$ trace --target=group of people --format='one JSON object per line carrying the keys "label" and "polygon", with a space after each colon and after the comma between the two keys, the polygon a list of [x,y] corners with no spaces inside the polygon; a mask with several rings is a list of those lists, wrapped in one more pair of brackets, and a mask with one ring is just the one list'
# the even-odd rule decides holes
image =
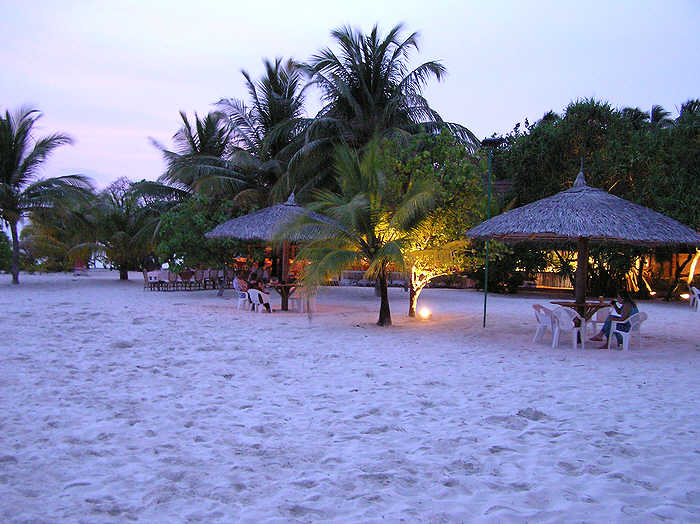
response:
{"label": "group of people", "polygon": [[[233,287],[235,291],[248,297],[249,301],[251,300],[249,290],[255,290],[259,291],[259,295],[266,312],[271,313],[272,311],[269,300],[269,293],[265,289],[265,285],[266,281],[263,280],[266,271],[261,271],[261,277],[257,277],[258,269],[257,264],[254,264],[255,270],[251,270],[246,281],[244,271],[239,271],[235,274],[233,282]],[[254,310],[254,305],[251,301],[251,310]]]}

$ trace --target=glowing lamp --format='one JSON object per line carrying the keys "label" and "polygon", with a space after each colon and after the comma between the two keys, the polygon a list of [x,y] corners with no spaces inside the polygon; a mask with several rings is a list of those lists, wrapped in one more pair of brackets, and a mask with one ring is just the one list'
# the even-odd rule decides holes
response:
{"label": "glowing lamp", "polygon": [[421,319],[426,320],[430,319],[432,317],[432,313],[428,308],[424,307],[420,309],[418,314]]}
{"label": "glowing lamp", "polygon": [[690,296],[688,293],[684,293],[680,295],[680,297],[686,300],[688,300]]}
{"label": "glowing lamp", "polygon": [[655,296],[657,293],[655,291],[651,291],[649,292],[651,296]]}

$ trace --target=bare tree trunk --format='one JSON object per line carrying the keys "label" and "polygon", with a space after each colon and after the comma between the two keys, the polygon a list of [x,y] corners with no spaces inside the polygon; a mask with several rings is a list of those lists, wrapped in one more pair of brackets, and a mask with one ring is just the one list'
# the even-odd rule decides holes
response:
{"label": "bare tree trunk", "polygon": [[392,324],[389,304],[386,270],[382,269],[379,276],[379,283],[381,300],[379,318],[377,325],[382,326],[387,326]]}
{"label": "bare tree trunk", "polygon": [[19,284],[19,252],[20,248],[19,243],[19,239],[17,231],[17,222],[12,222],[10,225],[12,240],[12,246],[13,250],[12,255],[12,264],[11,268],[12,278],[12,284]]}
{"label": "bare tree trunk", "polygon": [[119,276],[120,280],[128,280],[128,266],[124,265],[120,265],[122,266],[119,266]]}

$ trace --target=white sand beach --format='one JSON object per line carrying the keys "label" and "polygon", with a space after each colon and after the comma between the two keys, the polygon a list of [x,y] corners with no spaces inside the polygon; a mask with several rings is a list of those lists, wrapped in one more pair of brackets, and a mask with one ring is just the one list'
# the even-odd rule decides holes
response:
{"label": "white sand beach", "polygon": [[573,350],[563,337],[560,349],[550,348],[551,334],[532,344],[535,325],[531,304],[548,302],[547,297],[489,296],[488,329],[481,328],[482,294],[468,290],[426,290],[418,301],[435,312],[430,322],[407,319],[407,296],[401,289],[390,289],[394,327],[375,327],[379,303],[369,288],[332,288],[322,291],[314,318],[295,313],[255,314],[236,310],[231,290],[219,299],[214,292],[143,292],[143,278],[134,273],[130,282],[119,282],[114,272],[75,278],[69,275],[22,275],[19,288],[2,274],[0,288],[0,523],[112,522],[178,523],[273,522],[700,522],[700,316],[681,303],[640,302],[640,309],[650,314],[643,330],[643,348],[630,351]]}

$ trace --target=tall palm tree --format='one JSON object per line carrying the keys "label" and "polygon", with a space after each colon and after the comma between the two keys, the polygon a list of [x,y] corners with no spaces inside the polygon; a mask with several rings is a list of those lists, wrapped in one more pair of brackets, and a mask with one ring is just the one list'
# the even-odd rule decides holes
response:
{"label": "tall palm tree", "polygon": [[331,35],[339,49],[338,53],[329,47],[312,56],[304,67],[314,84],[321,90],[324,105],[306,131],[306,144],[297,156],[314,155],[322,159],[327,147],[342,142],[356,148],[362,147],[375,136],[382,137],[394,134],[412,134],[420,131],[437,132],[446,127],[459,139],[469,152],[474,152],[480,143],[475,135],[463,126],[444,121],[423,96],[423,88],[432,79],[441,80],[446,74],[446,68],[437,61],[428,61],[411,70],[408,65],[410,54],[419,49],[418,33],[414,32],[404,38],[402,34],[403,27],[400,23],[382,37],[376,24],[368,35],[346,26],[333,30]]}
{"label": "tall palm tree", "polygon": [[391,264],[398,269],[404,269],[403,251],[411,243],[411,232],[425,219],[435,203],[434,185],[418,180],[410,180],[401,195],[394,195],[381,168],[382,164],[377,141],[371,141],[362,155],[347,146],[339,146],[334,153],[336,181],[340,191],[319,190],[315,191],[316,199],[307,208],[326,217],[305,216],[289,227],[303,238],[310,239],[298,256],[311,262],[304,271],[302,279],[311,289],[319,285],[329,277],[352,265],[367,264],[366,277],[378,280],[381,300],[378,325],[385,326],[391,324],[387,285],[387,275]]}
{"label": "tall palm tree", "polygon": [[309,121],[304,116],[304,91],[302,71],[299,65],[292,60],[276,58],[274,62],[264,59],[265,73],[255,82],[246,70],[242,71],[249,96],[249,102],[239,99],[221,99],[216,106],[228,116],[236,146],[232,153],[232,164],[243,172],[248,171],[257,179],[258,201],[269,200],[278,201],[286,198],[293,189],[287,185],[287,172],[289,161],[302,145],[303,132]]}
{"label": "tall palm tree", "polygon": [[9,226],[12,238],[13,255],[12,260],[12,282],[19,285],[19,253],[20,249],[17,223],[29,212],[35,209],[50,208],[62,200],[83,195],[85,191],[91,191],[91,186],[87,178],[76,175],[70,175],[39,180],[36,175],[43,163],[56,148],[73,143],[72,139],[65,134],[57,133],[34,140],[32,134],[33,127],[41,116],[39,110],[22,107],[13,114],[6,111],[4,116],[0,116],[0,218]]}

